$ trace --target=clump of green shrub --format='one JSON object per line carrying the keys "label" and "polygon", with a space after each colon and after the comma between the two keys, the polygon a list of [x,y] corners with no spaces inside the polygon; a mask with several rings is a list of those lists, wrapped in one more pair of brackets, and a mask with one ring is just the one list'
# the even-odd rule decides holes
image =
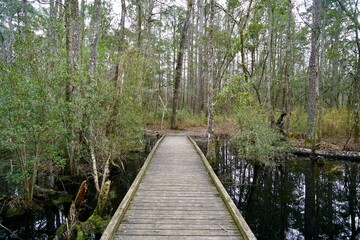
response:
{"label": "clump of green shrub", "polygon": [[264,108],[258,107],[242,107],[237,114],[237,128],[231,136],[231,142],[238,152],[240,156],[249,160],[257,161],[266,165],[270,165],[288,155],[290,151],[290,146],[278,130],[271,128],[268,119],[268,115]]}

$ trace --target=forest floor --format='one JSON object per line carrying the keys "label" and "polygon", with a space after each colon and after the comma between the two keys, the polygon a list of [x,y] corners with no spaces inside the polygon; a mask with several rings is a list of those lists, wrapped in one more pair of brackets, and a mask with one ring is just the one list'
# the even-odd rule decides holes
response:
{"label": "forest floor", "polygon": [[[342,151],[347,151],[360,152],[360,144],[355,144],[353,140],[348,141],[348,139],[343,137],[328,137],[322,139],[318,145],[316,149],[334,153]],[[157,125],[148,125],[146,128],[146,133],[149,135],[162,135],[166,134],[168,135],[177,134],[194,136],[203,137],[207,137],[207,129],[206,125],[193,127],[194,126],[188,126],[182,127],[177,130],[173,130],[167,127],[162,128]],[[234,130],[234,122],[229,121],[215,127],[215,134],[217,138],[228,138]],[[289,142],[293,147],[302,148],[306,148],[304,138],[290,138]]]}

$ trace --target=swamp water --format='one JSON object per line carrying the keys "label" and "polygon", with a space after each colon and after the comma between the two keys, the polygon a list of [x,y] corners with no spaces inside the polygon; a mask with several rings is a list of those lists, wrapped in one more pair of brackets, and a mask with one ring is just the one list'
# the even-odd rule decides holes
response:
{"label": "swamp water", "polygon": [[[71,204],[62,204],[55,207],[47,201],[38,204],[37,209],[31,213],[12,218],[0,218],[0,239],[8,240],[12,239],[33,240],[47,240],[54,239],[57,228],[63,224],[65,220],[65,212],[67,212]],[[114,213],[136,177],[138,172],[141,168],[157,139],[152,137],[148,137],[143,151],[129,153],[123,162],[126,171],[124,172],[119,171],[115,173],[110,177],[112,181],[111,190],[111,199],[112,213]],[[89,193],[87,201],[83,206],[85,210],[84,216],[90,216],[93,210],[92,205],[96,204],[96,199],[93,193]],[[1,176],[0,179],[0,195],[13,194],[17,190],[9,186]],[[60,189],[72,194],[74,199],[80,184],[84,179],[80,177],[76,183],[64,186],[65,189]],[[90,190],[93,186],[88,186]],[[94,239],[98,239],[94,235]]]}
{"label": "swamp water", "polygon": [[[332,161],[322,160],[316,163],[303,158],[284,161],[281,166],[265,167],[239,159],[231,150],[230,146],[225,141],[218,146],[218,160],[215,171],[257,238],[260,240],[267,239],[360,239],[360,163],[345,161]],[[36,214],[23,216],[10,222],[0,218],[0,222],[16,235],[11,235],[9,231],[0,226],[0,239],[25,239],[29,240],[52,239],[56,228],[64,222],[65,217],[62,209],[56,208],[52,209],[46,207],[41,211],[37,211]],[[131,154],[124,163],[126,168],[126,173],[116,174],[112,179],[112,188],[117,197],[112,200],[113,212],[117,208],[136,176],[156,140],[149,138],[145,151]],[[0,192],[15,191],[7,186],[4,182],[0,182]],[[199,146],[205,152],[207,142],[202,139],[196,139]]]}
{"label": "swamp water", "polygon": [[[219,144],[217,160],[215,171],[229,194],[256,236],[259,240],[272,239],[347,239],[354,240],[360,238],[360,163],[347,161],[320,160],[314,161],[304,158],[297,158],[286,160],[280,165],[269,167],[262,166],[250,161],[240,160],[225,141]],[[197,138],[197,143],[205,153],[206,147],[206,142]]]}

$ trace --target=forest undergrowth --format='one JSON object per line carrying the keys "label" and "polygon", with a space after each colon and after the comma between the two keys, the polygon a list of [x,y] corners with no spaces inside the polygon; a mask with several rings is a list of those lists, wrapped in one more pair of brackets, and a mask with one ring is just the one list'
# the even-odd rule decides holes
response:
{"label": "forest undergrowth", "polygon": [[[349,126],[349,122],[351,121],[351,117],[346,108],[332,108],[328,109],[322,109],[322,117],[320,120],[319,139],[317,145],[317,150],[324,150],[332,152],[343,151],[353,151],[360,152],[360,145],[354,142],[352,130]],[[157,114],[154,118],[150,119],[146,124],[146,133],[150,135],[163,134],[170,134],[182,132],[191,135],[207,137],[207,130],[206,115],[194,116],[190,110],[179,110],[179,130],[170,130],[170,116],[165,114],[162,125],[161,122],[161,114]],[[292,147],[306,147],[306,142],[307,114],[306,110],[299,108],[295,108],[290,115],[290,121],[287,133],[287,140]],[[231,115],[217,114],[215,122],[215,134],[216,138],[224,139],[229,138],[237,126],[236,116],[233,114]],[[277,117],[281,116],[279,112],[276,116]],[[256,116],[259,118],[264,116]]]}

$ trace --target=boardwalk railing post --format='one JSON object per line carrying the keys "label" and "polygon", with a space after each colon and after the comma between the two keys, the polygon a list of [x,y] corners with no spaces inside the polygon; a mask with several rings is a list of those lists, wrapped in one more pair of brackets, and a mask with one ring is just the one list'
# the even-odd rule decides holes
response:
{"label": "boardwalk railing post", "polygon": [[159,139],[152,150],[148,156],[141,169],[131,186],[127,193],[123,199],[104,232],[100,240],[107,240],[114,239],[115,234],[124,216],[127,209],[128,209],[129,205],[135,194],[143,178],[158,147],[165,136],[163,136],[163,137]]}
{"label": "boardwalk railing post", "polygon": [[188,137],[189,139],[200,156],[202,161],[220,194],[234,221],[245,239],[252,240],[256,240],[256,238],[252,231],[233,202],[231,198],[216,175],[212,168],[208,162],[205,156],[194,140],[189,136]]}

